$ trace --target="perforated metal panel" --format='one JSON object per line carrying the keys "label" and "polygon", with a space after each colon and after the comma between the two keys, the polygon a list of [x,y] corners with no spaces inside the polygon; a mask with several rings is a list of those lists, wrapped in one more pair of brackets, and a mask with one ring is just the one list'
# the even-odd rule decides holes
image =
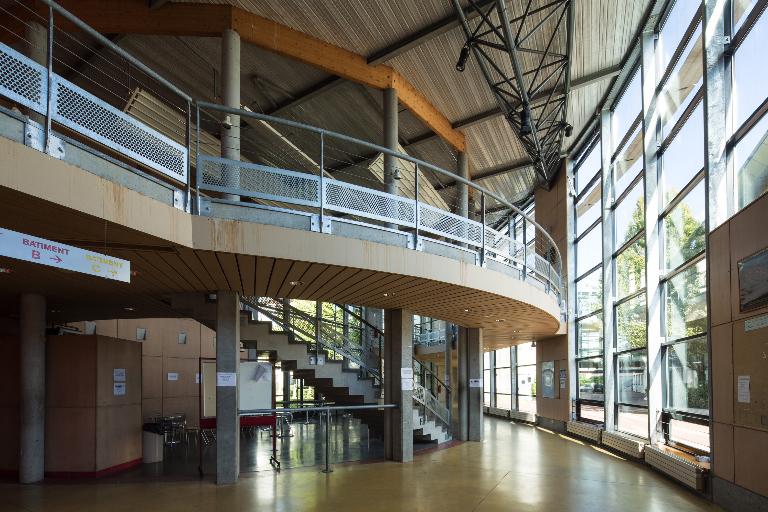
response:
{"label": "perforated metal panel", "polygon": [[320,203],[320,181],[318,176],[251,163],[234,161],[219,157],[213,157],[200,155],[201,176],[200,189],[232,193],[244,196],[294,204],[319,207]]}
{"label": "perforated metal panel", "polygon": [[335,180],[324,180],[324,207],[328,210],[356,215],[361,217],[409,227],[415,227],[415,201],[410,199]]}
{"label": "perforated metal panel", "polygon": [[122,153],[131,158],[178,181],[186,182],[187,174],[187,149],[174,141],[62,78],[54,75],[53,84],[52,119],[89,137],[112,149]]}
{"label": "perforated metal panel", "polygon": [[482,246],[482,224],[437,208],[431,206],[420,202],[419,207],[419,230],[451,239],[460,242],[469,244],[478,247]]}
{"label": "perforated metal panel", "polygon": [[42,114],[46,114],[47,92],[47,71],[45,67],[38,64],[4,44],[0,43],[0,93],[14,101],[21,104]]}

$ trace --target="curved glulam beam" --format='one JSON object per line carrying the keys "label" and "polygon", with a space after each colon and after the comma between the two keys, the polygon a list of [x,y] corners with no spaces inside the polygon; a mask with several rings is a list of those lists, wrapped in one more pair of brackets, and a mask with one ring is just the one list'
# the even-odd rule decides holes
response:
{"label": "curved glulam beam", "polygon": [[[369,64],[363,56],[234,6],[224,5],[169,3],[153,10],[145,0],[60,0],[60,4],[101,33],[217,37],[227,28],[235,29],[244,41],[270,51],[312,66],[334,75],[378,89],[397,88],[400,102],[428,127],[457,151],[464,151],[466,147],[464,134],[452,127],[450,122],[417,88],[390,66]],[[57,19],[57,25],[66,29],[72,26]],[[48,9],[39,2],[35,2],[43,13]]]}

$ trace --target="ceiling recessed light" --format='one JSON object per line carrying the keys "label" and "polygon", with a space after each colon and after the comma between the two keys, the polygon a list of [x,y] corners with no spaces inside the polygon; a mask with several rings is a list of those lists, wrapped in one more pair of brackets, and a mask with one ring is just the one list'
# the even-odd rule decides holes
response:
{"label": "ceiling recessed light", "polygon": [[289,284],[291,286],[302,286],[304,283],[302,281],[296,280],[294,281],[290,281]]}
{"label": "ceiling recessed light", "polygon": [[496,319],[496,322],[503,322],[506,320],[504,319]]}
{"label": "ceiling recessed light", "polygon": [[127,311],[132,312],[136,310],[136,308],[134,307],[130,307],[130,306],[128,307],[124,307],[124,310]]}
{"label": "ceiling recessed light", "polygon": [[469,309],[464,309],[464,312],[469,312]]}
{"label": "ceiling recessed light", "polygon": [[140,273],[136,270],[132,270],[131,272],[131,276],[135,276],[134,277],[138,275]]}

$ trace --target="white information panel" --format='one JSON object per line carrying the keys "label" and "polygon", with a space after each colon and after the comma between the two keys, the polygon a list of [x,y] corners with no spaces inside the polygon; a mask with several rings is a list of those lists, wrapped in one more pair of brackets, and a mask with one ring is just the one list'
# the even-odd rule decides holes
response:
{"label": "white information panel", "polygon": [[125,368],[114,368],[113,371],[113,381],[116,382],[125,382],[126,380],[126,372]]}
{"label": "white information panel", "polygon": [[469,387],[472,388],[482,388],[483,386],[483,380],[481,379],[469,379]]}
{"label": "white information panel", "polygon": [[131,274],[129,261],[89,251],[76,247],[13,231],[0,227],[0,255],[20,260],[82,273],[95,276],[129,283]]}
{"label": "white information panel", "polygon": [[233,372],[216,372],[216,383],[217,387],[236,387],[237,383],[237,373]]}

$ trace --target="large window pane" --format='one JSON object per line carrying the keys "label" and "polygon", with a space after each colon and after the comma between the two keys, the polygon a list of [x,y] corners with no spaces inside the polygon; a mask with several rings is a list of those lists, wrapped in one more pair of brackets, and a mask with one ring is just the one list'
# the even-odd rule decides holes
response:
{"label": "large window pane", "polygon": [[674,5],[670,14],[665,21],[660,33],[657,45],[657,49],[659,60],[659,68],[662,72],[667,68],[676,49],[681,43],[684,35],[697,10],[701,6],[701,2],[692,0],[677,0]]}
{"label": "large window pane", "polygon": [[694,92],[698,90],[703,81],[701,24],[699,25],[686,47],[681,57],[670,76],[658,99],[657,104],[661,114],[662,128],[662,138],[666,137],[680,118],[695,96]]}
{"label": "large window pane", "polygon": [[701,424],[671,419],[668,427],[670,440],[675,442],[684,444],[690,447],[708,452],[710,448],[709,430],[709,426],[705,424]]}
{"label": "large window pane", "polygon": [[663,206],[667,205],[691,180],[704,166],[704,141],[703,108],[700,102],[685,124],[666,149],[662,156],[662,168],[661,177],[664,201]]}
{"label": "large window pane", "polygon": [[738,204],[740,209],[747,205],[768,191],[768,115],[766,115],[741,139],[734,149],[734,167],[736,171],[736,178],[738,187]]}
{"label": "large window pane", "polygon": [[604,366],[602,357],[578,360],[578,398],[584,400],[603,401],[605,397],[604,394]]}
{"label": "large window pane", "polygon": [[666,408],[701,415],[708,415],[709,408],[708,395],[708,352],[706,338],[699,338],[694,340],[670,345],[665,348],[666,386]]}
{"label": "large window pane", "polygon": [[619,254],[616,258],[616,295],[619,300],[645,287],[645,238],[641,237]]}
{"label": "large window pane", "polygon": [[642,101],[641,88],[640,69],[638,68],[635,72],[630,82],[614,110],[612,114],[612,130],[614,147],[612,149],[613,152],[642,110]]}
{"label": "large window pane", "polygon": [[576,283],[576,294],[577,298],[576,311],[576,315],[580,317],[598,310],[602,308],[602,268],[599,268],[585,276]]}
{"label": "large window pane", "polygon": [[496,388],[496,392],[503,394],[511,394],[511,372],[510,368],[502,368],[495,371],[496,382],[495,380]]}
{"label": "large window pane", "polygon": [[702,259],[694,265],[681,272],[666,282],[666,336],[668,341],[700,334],[706,332],[707,322],[706,283],[706,261]]}
{"label": "large window pane", "polygon": [[604,406],[602,405],[580,403],[579,406],[579,419],[585,420],[589,420],[595,422],[604,423],[604,411]]}
{"label": "large window pane", "polygon": [[579,236],[600,217],[601,209],[601,193],[600,182],[598,182],[582,197],[576,207],[576,234]]}
{"label": "large window pane", "polygon": [[583,319],[578,322],[576,327],[577,343],[577,349],[579,358],[603,353],[603,315],[600,313]]}
{"label": "large window pane", "polygon": [[483,405],[487,407],[490,407],[491,405],[490,397],[490,393],[484,393],[483,396]]}
{"label": "large window pane", "polygon": [[575,177],[577,194],[581,193],[591,180],[601,169],[601,145],[599,141],[586,157],[582,164],[577,168]]}
{"label": "large window pane", "polygon": [[484,369],[489,369],[491,365],[490,363],[490,359],[492,354],[491,352],[484,352],[483,357]]}
{"label": "large window pane", "polygon": [[497,394],[496,399],[496,407],[500,409],[508,410],[512,410],[512,404],[511,395],[507,395]]}
{"label": "large window pane", "polygon": [[506,367],[510,367],[510,348],[500,349],[495,351],[495,364],[496,368]]}
{"label": "large window pane", "polygon": [[587,233],[576,245],[577,271],[577,277],[583,275],[586,271],[591,269],[598,265],[602,260],[602,232],[601,225],[599,224]]}
{"label": "large window pane", "polygon": [[700,253],[705,247],[705,208],[704,199],[705,191],[703,180],[663,219],[665,255],[665,267],[667,271],[671,271]]}
{"label": "large window pane", "polygon": [[764,12],[734,55],[733,72],[734,95],[735,99],[734,120],[734,127],[738,128],[756,109],[768,96],[768,91],[765,86],[768,82],[768,68],[765,64],[766,41],[768,41],[768,15]]}
{"label": "large window pane", "polygon": [[642,179],[630,191],[615,208],[614,213],[615,234],[616,248],[622,245],[644,228],[644,189]]}
{"label": "large window pane", "polygon": [[536,397],[520,396],[518,398],[518,410],[523,412],[527,412],[535,414],[537,413]]}
{"label": "large window pane", "polygon": [[647,355],[645,349],[631,352],[619,354],[617,358],[618,362],[617,375],[618,403],[647,406]]}
{"label": "large window pane", "polygon": [[530,366],[522,366],[517,368],[518,378],[518,395],[525,396],[535,396],[536,392],[536,368],[535,364]]}
{"label": "large window pane", "polygon": [[614,191],[615,197],[621,195],[639,173],[643,166],[642,154],[643,146],[642,148],[641,124],[635,130],[623,150],[615,159],[613,169]]}
{"label": "large window pane", "polygon": [[517,362],[518,366],[531,365],[536,365],[536,347],[531,343],[526,343],[517,346]]}
{"label": "large window pane", "polygon": [[622,432],[632,434],[642,438],[648,438],[648,413],[647,409],[638,408],[629,406],[619,405],[618,410],[616,429]]}
{"label": "large window pane", "polygon": [[634,298],[623,303],[616,307],[616,343],[618,351],[634,348],[645,347],[647,342],[646,330],[647,332],[645,298],[642,294]]}

